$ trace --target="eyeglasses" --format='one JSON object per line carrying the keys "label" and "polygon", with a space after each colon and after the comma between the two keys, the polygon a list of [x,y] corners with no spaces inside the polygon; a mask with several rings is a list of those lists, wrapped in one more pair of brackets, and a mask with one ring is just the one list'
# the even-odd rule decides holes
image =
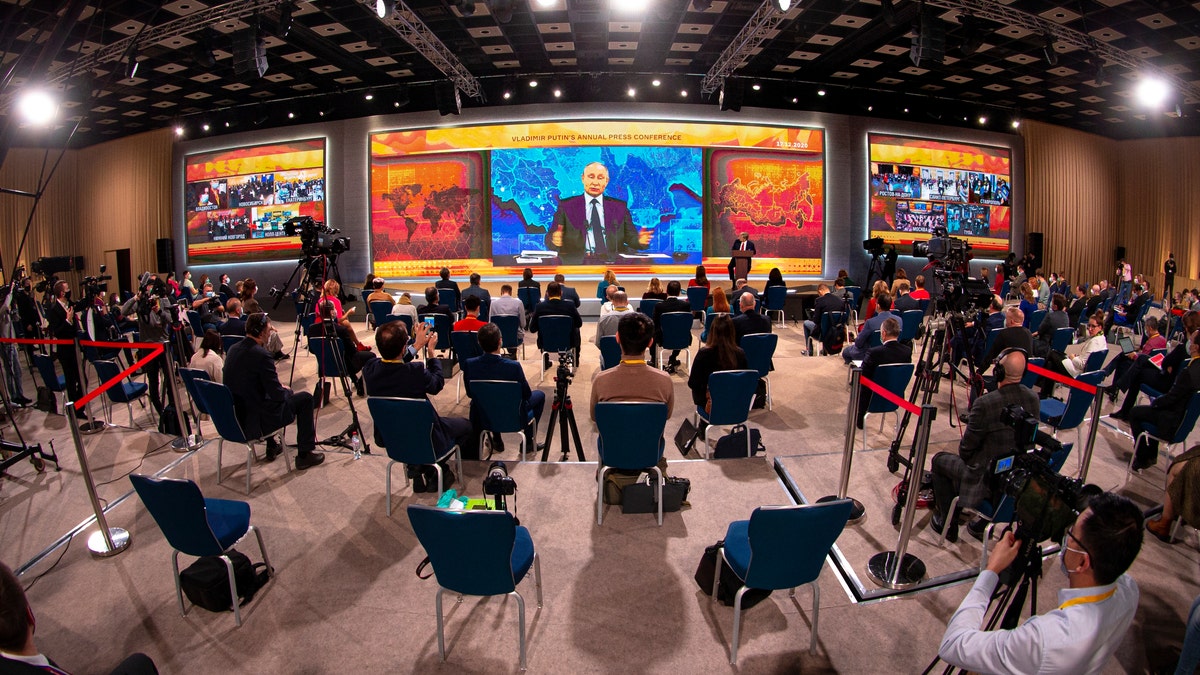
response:
{"label": "eyeglasses", "polygon": [[[1073,526],[1066,528],[1062,544],[1064,549],[1087,555],[1090,560],[1091,556],[1090,552],[1078,537],[1073,534]],[[1069,540],[1073,540],[1081,547],[1078,549],[1070,547],[1068,543]]]}

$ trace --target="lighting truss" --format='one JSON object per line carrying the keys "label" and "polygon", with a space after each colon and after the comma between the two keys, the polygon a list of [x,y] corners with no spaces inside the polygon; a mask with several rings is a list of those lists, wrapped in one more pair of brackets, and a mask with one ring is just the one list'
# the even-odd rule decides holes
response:
{"label": "lighting truss", "polygon": [[[787,13],[781,12],[776,4],[775,0],[766,0],[755,12],[706,74],[701,84],[702,94],[710,94],[720,89],[725,79],[747,63],[761,45],[775,36],[775,29],[787,17]],[[803,11],[793,7],[792,12]]]}
{"label": "lighting truss", "polygon": [[451,81],[462,94],[482,100],[482,88],[480,82],[436,36],[432,31],[403,0],[396,0],[395,11],[383,18],[379,18],[374,9],[375,0],[361,0],[363,4],[369,7],[372,15],[398,35]]}

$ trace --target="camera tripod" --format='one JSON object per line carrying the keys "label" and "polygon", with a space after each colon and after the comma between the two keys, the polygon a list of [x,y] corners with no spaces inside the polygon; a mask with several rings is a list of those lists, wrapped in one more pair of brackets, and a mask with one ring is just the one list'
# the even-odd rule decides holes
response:
{"label": "camera tripod", "polygon": [[882,251],[878,252],[872,252],[872,257],[868,269],[866,279],[862,287],[865,291],[869,290],[874,279],[883,279],[883,265],[881,261]]}
{"label": "camera tripod", "polygon": [[572,375],[570,369],[574,359],[573,351],[559,352],[559,361],[555,377],[556,387],[541,461],[548,461],[556,421],[561,413],[562,417],[560,432],[562,456],[559,461],[567,461],[571,444],[568,442],[573,439],[577,459],[581,462],[586,461],[584,455],[569,390]]}
{"label": "camera tripod", "polygon": [[[352,448],[350,440],[352,434],[357,431],[364,454],[371,454],[370,446],[363,432],[350,388],[349,373],[342,347],[342,340],[336,335],[335,318],[325,307],[321,307],[322,317],[321,325],[327,351],[332,354],[332,358],[339,374],[338,378],[350,409],[351,421],[341,432],[324,440],[318,441],[319,446],[336,446],[348,449]],[[314,406],[318,414],[323,405],[326,384],[325,365],[320,363],[320,375],[314,397]],[[318,360],[324,356],[319,353]]]}

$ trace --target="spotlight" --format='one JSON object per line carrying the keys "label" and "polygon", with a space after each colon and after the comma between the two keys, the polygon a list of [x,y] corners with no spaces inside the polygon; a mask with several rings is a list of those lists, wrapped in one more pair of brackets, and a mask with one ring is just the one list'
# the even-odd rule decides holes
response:
{"label": "spotlight", "polygon": [[553,96],[557,98],[561,98],[562,94],[562,90],[557,88],[553,90]]}
{"label": "spotlight", "polygon": [[548,8],[552,7],[556,4],[556,0],[536,0],[536,4],[540,7],[544,8]]}
{"label": "spotlight", "polygon": [[174,130],[177,137],[182,137],[184,134],[184,130],[183,126],[176,126]]}
{"label": "spotlight", "polygon": [[395,0],[376,0],[375,6],[377,15],[380,18],[386,18],[394,12],[395,8]]}
{"label": "spotlight", "polygon": [[712,0],[693,0],[692,5],[696,10],[702,12],[707,11],[711,8],[712,4]]}
{"label": "spotlight", "polygon": [[661,84],[661,80],[656,78],[652,80],[651,84],[655,87],[659,87]]}
{"label": "spotlight", "polygon": [[960,51],[964,57],[969,57],[975,54],[982,45],[984,36],[975,18],[968,15],[963,15],[959,19],[962,29],[963,36]]}
{"label": "spotlight", "polygon": [[502,96],[504,100],[508,100],[511,98],[512,94],[510,91],[504,91]]}
{"label": "spotlight", "polygon": [[206,123],[202,125],[202,130],[206,132],[210,130],[210,125]]}
{"label": "spotlight", "polygon": [[798,104],[798,97],[792,97],[794,98],[790,101],[794,104]]}
{"label": "spotlight", "polygon": [[817,91],[817,95],[820,96],[824,96],[826,95],[826,91],[822,89]]}
{"label": "spotlight", "polygon": [[287,116],[289,120],[290,119],[294,119],[295,115],[294,116],[294,112],[288,112]]}
{"label": "spotlight", "polygon": [[395,107],[403,107],[408,105],[411,100],[409,89],[405,86],[401,86],[396,89],[394,96],[394,103]]}
{"label": "spotlight", "polygon": [[1158,107],[1164,102],[1170,91],[1170,89],[1166,82],[1159,78],[1151,75],[1145,75],[1138,83],[1135,88],[1135,92],[1138,99],[1141,104],[1148,107]]}
{"label": "spotlight", "polygon": [[1011,127],[1014,129],[1018,129],[1020,126],[1020,120],[1016,119],[1013,119],[1011,123]]}
{"label": "spotlight", "polygon": [[681,97],[685,98],[689,95],[686,89],[680,91],[680,93]]}
{"label": "spotlight", "polygon": [[632,98],[636,96],[636,89],[632,87],[628,88],[627,93],[628,97]]}
{"label": "spotlight", "polygon": [[988,123],[988,118],[985,116],[981,115],[978,119],[978,123],[980,126],[984,126]]}
{"label": "spotlight", "polygon": [[789,11],[792,5],[792,0],[774,0],[775,7],[781,12],[785,12]]}
{"label": "spotlight", "polygon": [[127,72],[126,70],[127,79],[131,80],[135,79],[137,73],[139,68],[139,63],[137,59],[137,50],[132,48],[127,65]]}
{"label": "spotlight", "polygon": [[476,5],[474,0],[456,0],[453,6],[457,9],[460,14],[465,17],[473,16],[476,10]]}
{"label": "spotlight", "polygon": [[760,91],[762,86],[758,83],[754,83],[751,88],[755,91]]}
{"label": "spotlight", "polygon": [[538,85],[538,81],[535,79],[529,81],[529,86],[532,88],[536,88]]}
{"label": "spotlight", "polygon": [[894,27],[898,25],[897,17],[896,17],[893,0],[880,0],[881,11],[881,15],[888,25]]}
{"label": "spotlight", "polygon": [[34,126],[48,126],[53,120],[57,111],[57,101],[47,92],[40,89],[32,89],[22,94],[18,102],[18,109],[23,119],[28,123]]}
{"label": "spotlight", "polygon": [[873,111],[873,105],[869,105],[867,108],[868,113]]}
{"label": "spotlight", "polygon": [[1056,66],[1058,62],[1058,54],[1054,49],[1055,40],[1053,35],[1048,33],[1044,37],[1043,53],[1048,64],[1052,67]]}
{"label": "spotlight", "polygon": [[647,9],[649,4],[648,0],[610,0],[610,8],[618,12],[629,13],[639,13],[643,12]]}
{"label": "spotlight", "polygon": [[904,113],[909,113],[909,108],[905,107],[903,110]]}
{"label": "spotlight", "polygon": [[368,90],[364,95],[364,99],[367,101],[371,101],[374,99],[374,95],[372,91]]}

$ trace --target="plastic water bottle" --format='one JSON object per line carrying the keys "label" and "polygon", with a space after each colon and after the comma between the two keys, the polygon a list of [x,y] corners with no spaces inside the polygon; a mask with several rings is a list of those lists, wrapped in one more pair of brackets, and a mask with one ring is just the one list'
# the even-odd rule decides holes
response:
{"label": "plastic water bottle", "polygon": [[353,460],[360,460],[362,456],[362,444],[358,432],[352,432],[350,444],[353,454]]}

